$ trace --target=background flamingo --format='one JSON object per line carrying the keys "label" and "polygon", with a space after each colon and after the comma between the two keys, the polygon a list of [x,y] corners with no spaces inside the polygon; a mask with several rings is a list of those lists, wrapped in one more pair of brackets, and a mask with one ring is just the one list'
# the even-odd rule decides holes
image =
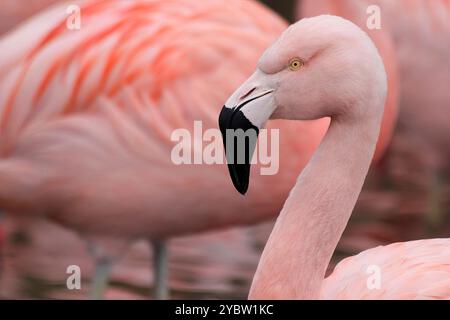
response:
{"label": "background flamingo", "polygon": [[450,67],[448,61],[450,54],[450,2],[446,0],[428,1],[423,0],[403,1],[390,1],[340,0],[336,1],[322,0],[316,1],[305,0],[298,1],[297,18],[326,13],[335,14],[351,20],[366,30],[367,9],[368,5],[377,5],[381,8],[382,30],[373,30],[371,34],[387,34],[394,44],[395,55],[400,75],[400,107],[399,123],[390,152],[387,169],[389,175],[393,178],[391,182],[398,189],[406,191],[411,199],[411,192],[416,192],[416,200],[425,192],[428,196],[426,207],[422,212],[427,214],[426,219],[430,228],[437,229],[446,221],[446,194],[448,187],[448,175],[450,155],[448,146],[450,145],[450,127],[445,119],[450,118],[450,95],[446,85],[450,80]]}
{"label": "background flamingo", "polygon": [[[382,22],[381,31],[372,31],[372,34],[381,33],[387,33],[394,42],[395,54],[400,72],[401,86],[400,94],[401,110],[400,127],[414,137],[410,140],[425,140],[432,153],[438,153],[432,156],[437,165],[444,166],[448,164],[448,152],[450,126],[443,119],[450,115],[449,101],[450,97],[445,83],[450,79],[450,68],[447,63],[450,50],[449,36],[450,32],[450,1],[446,0],[429,1],[423,0],[402,0],[398,1],[378,0],[374,1],[358,0],[340,0],[336,1],[322,0],[317,1],[303,0],[298,2],[297,12],[297,18],[328,12],[350,19],[362,28],[366,29],[367,7],[374,4],[380,6]],[[426,74],[429,81],[422,81]]]}
{"label": "background flamingo", "polygon": [[[201,178],[201,171],[193,166],[174,166],[170,159],[171,144],[170,135],[175,128],[192,128],[193,120],[202,120],[205,128],[215,126],[211,105],[216,105],[253,66],[246,64],[266,46],[284,26],[283,21],[255,3],[213,1],[206,6],[195,1],[178,1],[168,3],[164,1],[88,1],[80,3],[83,22],[81,30],[72,32],[65,27],[66,17],[65,6],[57,6],[44,13],[4,39],[0,46],[11,53],[2,57],[0,63],[2,101],[0,105],[2,162],[0,166],[2,209],[29,214],[44,213],[55,221],[78,230],[88,238],[94,237],[109,249],[111,236],[128,240],[143,237],[159,241],[172,235],[263,219],[271,214],[272,208],[280,205],[284,182],[277,177],[270,178],[280,181],[280,203],[271,203],[255,195],[255,201],[261,209],[247,216],[211,212],[205,204],[203,194],[215,180],[225,180],[225,174],[218,166],[206,168],[210,173]],[[220,75],[238,64],[242,74],[224,81]],[[236,201],[223,201],[221,194],[209,201],[222,201],[238,208],[246,208],[245,203],[236,196]],[[100,252],[96,249],[95,254],[107,269],[111,252]],[[218,33],[228,34],[229,38],[217,38]],[[96,218],[111,222],[98,228],[102,223]],[[237,32],[244,27],[249,30],[245,33]],[[320,126],[305,130],[318,131]],[[238,53],[234,50],[237,44],[241,47]],[[236,21],[236,12],[242,18]],[[180,216],[189,216],[186,222]],[[186,188],[196,192],[188,194]],[[171,175],[160,174],[167,170]]]}
{"label": "background flamingo", "polygon": [[[450,260],[449,239],[434,239],[395,244],[366,251],[341,263],[327,280],[323,281],[328,264],[351,214],[365,179],[374,152],[380,129],[387,88],[387,81],[382,59],[370,38],[355,25],[337,16],[319,16],[314,18],[304,19],[288,28],[260,59],[257,70],[227,101],[220,115],[221,130],[238,127],[242,129],[261,128],[269,118],[298,120],[331,117],[331,123],[327,133],[311,160],[300,175],[279,216],[262,255],[252,286],[249,297],[258,299],[365,298],[409,299],[414,298],[450,298]],[[379,270],[382,281],[378,289],[367,286],[367,271],[369,266],[376,266]],[[250,88],[254,88],[251,95],[244,95]],[[272,191],[267,185],[267,195]],[[241,192],[239,182],[236,189]]]}

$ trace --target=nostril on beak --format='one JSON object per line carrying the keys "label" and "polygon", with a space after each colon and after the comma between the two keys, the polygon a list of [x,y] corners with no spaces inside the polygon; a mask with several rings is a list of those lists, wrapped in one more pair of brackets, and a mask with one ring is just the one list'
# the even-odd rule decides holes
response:
{"label": "nostril on beak", "polygon": [[247,93],[240,97],[240,100],[242,100],[246,98],[257,89],[256,88],[255,86],[254,88],[250,89]]}

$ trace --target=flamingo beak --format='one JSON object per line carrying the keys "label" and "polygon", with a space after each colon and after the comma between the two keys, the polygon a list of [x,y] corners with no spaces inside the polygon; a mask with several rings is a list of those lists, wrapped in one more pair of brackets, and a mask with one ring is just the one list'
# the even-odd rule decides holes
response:
{"label": "flamingo beak", "polygon": [[273,89],[264,88],[259,89],[252,85],[250,90],[241,89],[250,87],[244,84],[241,88],[237,90],[228,100],[222,109],[219,118],[219,126],[222,134],[229,172],[233,183],[238,192],[244,195],[248,191],[250,172],[250,166],[252,157],[256,146],[259,130],[263,128],[266,122],[270,117],[275,109],[275,103],[273,97]]}

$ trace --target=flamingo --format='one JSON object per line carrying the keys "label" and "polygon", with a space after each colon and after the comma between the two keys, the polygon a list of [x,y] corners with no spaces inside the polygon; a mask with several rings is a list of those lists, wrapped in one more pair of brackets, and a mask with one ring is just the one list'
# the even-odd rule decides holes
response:
{"label": "flamingo", "polygon": [[[300,174],[283,207],[262,254],[249,294],[250,299],[349,299],[366,298],[371,299],[450,298],[450,239],[432,239],[393,244],[368,250],[342,261],[328,278],[324,279],[327,266],[354,208],[369,168],[379,134],[387,90],[387,78],[382,59],[376,47],[365,32],[350,21],[337,16],[323,15],[303,19],[289,27],[261,57],[256,70],[227,100],[219,116],[219,125],[224,137],[226,152],[230,146],[227,139],[228,130],[239,129],[257,133],[269,119],[304,120],[331,117],[331,122],[325,137],[305,168]],[[229,163],[229,170],[237,190],[243,194],[249,178],[237,166],[248,165]],[[367,271],[377,273],[376,281],[369,283]],[[250,141],[245,149],[235,149],[248,155],[252,146]],[[271,187],[266,186],[266,195],[271,195]]]}
{"label": "flamingo", "polygon": [[[87,241],[96,266],[92,296],[101,297],[111,268],[130,242],[143,238],[152,243],[154,255],[155,297],[167,297],[167,256],[166,241],[172,237],[232,226],[252,224],[272,218],[279,210],[295,180],[290,172],[302,169],[320,142],[329,124],[327,119],[285,124],[280,133],[280,171],[275,176],[255,176],[255,187],[246,200],[232,193],[222,166],[196,165],[176,165],[169,159],[173,142],[169,140],[173,130],[180,128],[192,129],[194,120],[201,120],[204,129],[214,127],[215,109],[211,107],[223,100],[253,69],[255,60],[286,26],[285,22],[255,1],[215,0],[203,3],[193,0],[139,0],[126,1],[93,0],[77,2],[81,13],[81,30],[66,29],[66,6],[60,5],[50,8],[7,35],[0,43],[3,54],[0,58],[0,208],[11,213],[32,216],[43,215],[55,222],[80,233]],[[268,183],[274,186],[271,198],[265,197],[262,187]],[[380,139],[378,158],[388,143],[388,137]],[[308,139],[297,138],[298,131],[304,132]],[[213,192],[216,185],[223,185],[221,191]],[[386,122],[395,122],[394,118],[386,118]],[[212,205],[223,203],[219,209]]]}
{"label": "flamingo", "polygon": [[[279,183],[279,195],[270,200],[253,194],[255,210],[236,196],[217,193],[205,198],[204,192],[213,184],[222,183],[227,190],[226,175],[221,166],[191,165],[177,166],[171,160],[171,150],[175,144],[170,140],[172,131],[179,128],[192,129],[194,120],[202,120],[204,128],[214,127],[214,111],[211,107],[226,97],[237,83],[246,77],[253,67],[252,62],[286,25],[284,21],[254,1],[228,1],[214,0],[204,4],[194,0],[96,1],[71,2],[80,6],[81,30],[66,29],[66,5],[55,6],[41,13],[1,39],[0,76],[0,208],[11,213],[31,216],[44,215],[52,221],[77,231],[87,240],[96,265],[92,297],[101,297],[109,270],[129,242],[143,237],[153,243],[155,260],[155,292],[157,297],[166,297],[166,251],[164,243],[170,237],[267,219],[279,207],[292,179],[288,175],[270,176],[268,180]],[[296,143],[282,138],[285,149],[300,148],[310,155],[326,124],[319,123],[304,129],[317,137],[316,141]],[[209,203],[226,203],[223,209],[211,211]],[[291,165],[300,166],[306,159],[299,156]],[[239,69],[235,74],[223,77],[229,69]],[[248,207],[249,215],[239,214]]]}
{"label": "flamingo", "polygon": [[[449,169],[450,152],[448,147],[450,143],[450,127],[447,120],[450,116],[450,93],[447,85],[450,81],[450,1],[446,0],[429,1],[425,0],[401,0],[397,1],[381,0],[370,1],[364,0],[316,0],[299,0],[297,4],[297,18],[329,13],[340,16],[350,20],[374,36],[382,36],[390,40],[399,74],[399,102],[398,129],[395,136],[395,143],[392,148],[393,152],[408,152],[408,157],[402,164],[406,172],[419,169],[425,170],[428,186],[429,216],[439,216],[442,205],[443,177]],[[377,5],[380,9],[381,29],[367,30],[367,7]],[[414,158],[420,167],[410,160]]]}

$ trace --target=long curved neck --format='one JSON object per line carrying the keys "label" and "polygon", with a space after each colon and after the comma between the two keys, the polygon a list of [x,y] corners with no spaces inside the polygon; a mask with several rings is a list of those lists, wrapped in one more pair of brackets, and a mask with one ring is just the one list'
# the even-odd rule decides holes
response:
{"label": "long curved neck", "polygon": [[258,266],[249,295],[249,299],[311,299],[318,298],[328,264],[349,219],[364,182],[373,155],[379,132],[381,115],[352,121],[333,118],[327,133],[307,167],[302,171],[279,216],[265,248]]}

